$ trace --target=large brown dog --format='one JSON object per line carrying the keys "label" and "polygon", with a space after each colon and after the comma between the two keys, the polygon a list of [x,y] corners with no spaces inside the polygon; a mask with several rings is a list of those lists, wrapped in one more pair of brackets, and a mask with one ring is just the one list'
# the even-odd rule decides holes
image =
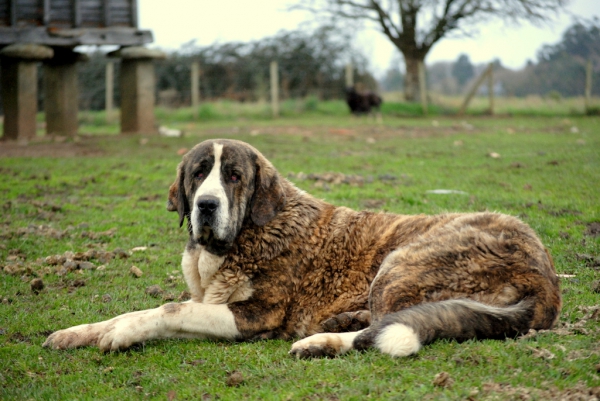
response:
{"label": "large brown dog", "polygon": [[291,354],[303,357],[341,354],[351,349],[377,348],[390,355],[403,356],[417,352],[423,345],[440,338],[464,339],[503,338],[536,329],[549,329],[557,319],[561,306],[558,279],[550,256],[533,231],[515,217],[492,213],[425,215],[412,216],[353,211],[344,207],[337,207],[312,197],[283,178],[263,155],[248,144],[231,140],[211,140],[200,143],[184,156],[169,194],[168,210],[178,210],[181,225],[187,217],[189,240],[183,255],[182,268],[193,299],[184,303],[170,303],[155,309],[128,313],[100,323],[81,325],[53,333],[43,345],[59,349],[94,345],[105,351],[124,349],[136,343],[159,338],[217,338],[235,340],[306,337],[292,345]]}

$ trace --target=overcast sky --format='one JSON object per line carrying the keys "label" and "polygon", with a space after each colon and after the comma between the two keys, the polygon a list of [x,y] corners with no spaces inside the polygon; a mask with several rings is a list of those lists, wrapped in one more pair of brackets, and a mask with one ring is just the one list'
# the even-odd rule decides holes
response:
{"label": "overcast sky", "polygon": [[[303,23],[314,19],[311,14],[301,11],[284,11],[290,0],[221,0],[217,1],[195,0],[139,0],[140,28],[152,29],[155,40],[154,45],[166,49],[177,49],[184,43],[195,40],[197,45],[207,45],[232,41],[251,41],[274,35],[280,30],[296,30]],[[563,32],[572,22],[572,16],[566,13],[554,18],[553,22],[537,27],[523,22],[521,26],[507,26],[498,20],[477,26],[479,33],[474,38],[442,39],[432,48],[426,59],[427,63],[456,60],[461,53],[467,53],[473,63],[489,62],[498,57],[506,67],[516,69],[523,67],[528,59],[535,60],[537,50],[544,44],[552,44],[559,41]],[[373,29],[364,29],[356,34],[356,45],[370,60],[372,71],[379,75],[383,73],[397,57],[395,49],[384,35]],[[587,18],[600,15],[600,0],[572,0],[567,10],[574,15]]]}

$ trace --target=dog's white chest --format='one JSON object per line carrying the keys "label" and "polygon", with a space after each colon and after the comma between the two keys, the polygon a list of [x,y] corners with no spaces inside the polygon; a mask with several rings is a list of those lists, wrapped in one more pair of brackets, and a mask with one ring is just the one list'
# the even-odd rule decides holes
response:
{"label": "dog's white chest", "polygon": [[225,258],[220,256],[215,255],[203,249],[200,253],[197,264],[197,269],[201,279],[201,286],[205,289],[209,287],[212,281],[215,274],[219,269],[223,263]]}
{"label": "dog's white chest", "polygon": [[194,302],[201,302],[207,304],[220,304],[245,300],[249,298],[253,292],[249,278],[243,273],[229,269],[219,270],[226,258],[209,253],[202,246],[198,246],[192,250],[186,250],[183,255],[182,266],[184,275]]}

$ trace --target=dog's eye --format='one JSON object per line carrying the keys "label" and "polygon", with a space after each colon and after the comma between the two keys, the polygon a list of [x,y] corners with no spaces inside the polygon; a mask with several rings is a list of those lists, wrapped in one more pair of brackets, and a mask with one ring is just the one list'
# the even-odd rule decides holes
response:
{"label": "dog's eye", "polygon": [[240,180],[240,176],[236,174],[232,174],[231,177],[231,181],[234,182],[238,182]]}
{"label": "dog's eye", "polygon": [[204,173],[200,172],[199,172],[195,174],[195,178],[199,179],[203,179],[204,177]]}

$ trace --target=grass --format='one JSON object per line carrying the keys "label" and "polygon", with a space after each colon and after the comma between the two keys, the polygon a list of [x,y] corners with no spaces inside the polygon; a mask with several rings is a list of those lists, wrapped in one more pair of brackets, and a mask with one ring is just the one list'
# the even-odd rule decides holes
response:
{"label": "grass", "polygon": [[[174,109],[166,107],[157,107],[155,113],[161,124],[178,125],[193,121],[230,123],[234,122],[274,122],[270,103],[264,101],[243,103],[226,100],[202,102],[195,112],[190,106]],[[495,114],[500,116],[575,117],[586,115],[599,116],[600,98],[592,98],[590,107],[586,110],[584,97],[562,98],[554,96],[542,97],[534,95],[522,98],[510,97],[495,97]],[[281,101],[279,115],[283,119],[307,119],[319,121],[324,118],[343,117],[348,116],[348,108],[344,100],[332,100],[320,101],[315,95],[300,99],[289,99]],[[115,109],[108,124],[106,113],[102,111],[80,111],[79,116],[80,132],[91,134],[119,134],[119,110]],[[423,111],[420,103],[405,103],[402,92],[387,92],[382,94],[384,101],[381,107],[382,117],[423,117]],[[463,101],[464,96],[449,96],[429,93],[428,117],[434,117],[456,115]],[[486,115],[489,108],[488,98],[484,96],[476,96],[472,100],[466,112],[468,117]],[[38,137],[45,134],[45,114],[41,112],[36,116]],[[3,128],[3,119],[0,117],[0,133]]]}
{"label": "grass", "polygon": [[[185,128],[185,138],[101,135],[103,119],[92,116],[82,131],[95,134],[82,136],[76,146],[102,153],[62,158],[0,157],[2,209],[0,225],[0,332],[0,399],[264,399],[269,400],[292,399],[547,399],[577,392],[590,395],[600,384],[600,323],[596,317],[582,321],[590,307],[600,305],[600,294],[592,289],[600,275],[594,259],[600,257],[600,238],[585,234],[590,222],[600,222],[600,117],[530,117],[408,118],[385,117],[382,125],[369,120],[315,113],[308,116],[291,115],[280,120],[235,118],[192,123],[183,110],[177,116],[158,110],[159,123]],[[562,279],[564,306],[559,325],[570,333],[545,333],[529,339],[499,341],[437,342],[410,358],[394,359],[375,352],[352,352],[340,358],[298,361],[286,355],[291,343],[282,341],[236,343],[190,340],[156,340],[122,353],[103,354],[93,348],[54,352],[40,347],[49,332],[73,325],[107,319],[126,312],[158,306],[166,301],[144,293],[147,286],[158,285],[175,297],[186,289],[178,265],[187,234],[177,227],[177,216],[165,211],[166,194],[180,157],[176,152],[209,137],[228,137],[248,141],[262,151],[283,174],[338,172],[366,177],[363,186],[294,179],[296,185],[329,202],[358,209],[368,207],[399,213],[426,213],[491,210],[519,216],[536,230],[553,255],[558,273],[576,276]],[[118,248],[129,251],[131,256],[104,263],[105,269],[63,271],[42,261],[48,255]],[[434,386],[433,379],[439,372],[448,372],[455,383],[448,387]],[[237,370],[244,378],[239,387],[227,387],[227,375]],[[30,290],[30,279],[42,278],[46,287],[37,295]],[[462,190],[468,195],[438,195],[425,192],[434,189]],[[134,278],[128,271],[133,264],[144,272],[142,278]],[[42,140],[27,145],[41,148],[50,145]],[[145,251],[130,252],[137,246],[149,247]],[[499,158],[488,157],[491,152],[499,153]]]}
{"label": "grass", "polygon": [[[494,112],[498,115],[521,116],[580,116],[586,114],[585,100],[583,96],[578,97],[562,98],[558,95],[549,95],[544,97],[537,95],[530,95],[525,97],[503,96],[494,96]],[[465,99],[465,95],[452,96],[430,93],[428,98],[433,106],[429,111],[429,115],[456,113]],[[487,96],[475,96],[471,101],[466,111],[467,115],[476,116],[488,113],[489,107],[489,100]],[[403,92],[387,92],[383,94],[384,104],[403,104]],[[597,111],[600,104],[600,98],[592,96],[588,114],[598,116]],[[419,106],[417,115],[422,115],[421,110]]]}

